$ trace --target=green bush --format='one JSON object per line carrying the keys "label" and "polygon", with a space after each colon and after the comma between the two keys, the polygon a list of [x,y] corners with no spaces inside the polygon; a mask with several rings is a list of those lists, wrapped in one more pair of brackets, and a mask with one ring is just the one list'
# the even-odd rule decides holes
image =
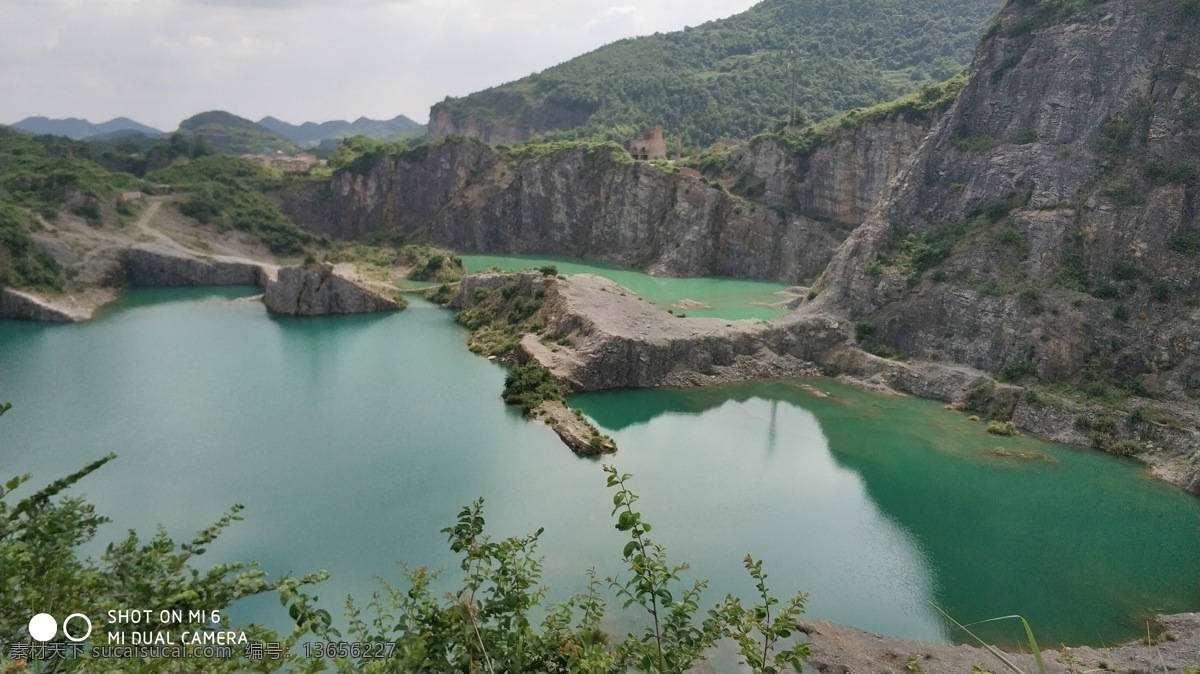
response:
{"label": "green bush", "polygon": [[1036,377],[1036,367],[1029,360],[1024,360],[1005,364],[1000,371],[997,378],[1001,381],[1006,382],[1018,382],[1030,377]]}
{"label": "green bush", "polygon": [[[768,130],[790,114],[792,61],[796,72],[795,107],[819,123],[851,110],[894,99],[923,83],[949,79],[968,65],[979,36],[997,9],[996,2],[925,0],[898,3],[887,0],[865,0],[854,3],[759,3],[744,13],[681,31],[623,40],[529,77],[464,97],[439,102],[432,112],[458,119],[470,118],[485,123],[533,125],[551,139],[606,138],[624,143],[650,125],[663,124],[673,152],[673,134],[683,134],[685,152],[723,137],[747,138]],[[922,90],[908,96],[913,106],[935,102],[941,92]],[[613,134],[611,130],[626,127],[625,133]]]}
{"label": "green bush", "polygon": [[1010,139],[1010,143],[1017,145],[1031,144],[1037,141],[1038,137],[1036,131],[1029,129],[1017,133]]}
{"label": "green bush", "polygon": [[1120,456],[1133,456],[1141,452],[1141,446],[1135,441],[1131,439],[1125,439],[1109,443],[1104,449],[1109,453]]}
{"label": "green bush", "polygon": [[1171,236],[1168,241],[1168,248],[1173,251],[1189,255],[1195,255],[1200,254],[1200,234],[1193,230],[1184,228],[1180,230]]}
{"label": "green bush", "polygon": [[875,325],[866,319],[862,319],[857,322],[855,328],[856,337],[860,342],[872,339],[876,333],[876,329]]}
{"label": "green bush", "polygon": [[1001,436],[1015,436],[1019,435],[1019,431],[1012,421],[990,421],[985,430],[990,434]]}
{"label": "green bush", "polygon": [[525,414],[529,414],[544,401],[551,400],[563,400],[562,394],[549,370],[535,361],[520,363],[512,367],[506,376],[502,397],[507,404],[520,406]]}
{"label": "green bush", "polygon": [[1164,302],[1168,301],[1173,289],[1173,284],[1165,280],[1161,280],[1156,282],[1151,286],[1150,291],[1151,298],[1155,301],[1160,302]]}

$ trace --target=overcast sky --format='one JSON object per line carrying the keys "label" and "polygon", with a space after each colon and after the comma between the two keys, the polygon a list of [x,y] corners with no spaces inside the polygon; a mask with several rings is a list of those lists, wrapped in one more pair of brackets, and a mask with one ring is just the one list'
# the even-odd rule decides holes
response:
{"label": "overcast sky", "polygon": [[615,0],[0,0],[0,123],[14,123],[28,116],[81,117],[98,123],[122,115],[170,132],[185,118],[202,111],[220,109],[256,120],[269,114],[292,123],[366,117],[385,120],[402,113],[424,124],[430,106],[448,95],[459,96],[528,75],[623,37],[670,31],[744,11],[756,0],[647,0],[630,4]]}

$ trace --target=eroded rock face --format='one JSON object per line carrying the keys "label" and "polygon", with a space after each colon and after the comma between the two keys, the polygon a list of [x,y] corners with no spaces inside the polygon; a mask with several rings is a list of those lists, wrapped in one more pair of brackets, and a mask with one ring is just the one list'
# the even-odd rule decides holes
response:
{"label": "eroded rock face", "polygon": [[85,319],[91,315],[77,316],[64,309],[44,301],[35,294],[3,287],[0,291],[0,318],[44,322],[72,322]]}
{"label": "eroded rock face", "polygon": [[587,149],[574,148],[524,160],[510,159],[506,152],[463,140],[430,148],[423,158],[383,158],[364,173],[342,172],[335,176],[325,196],[291,192],[282,199],[287,214],[307,228],[336,237],[355,237],[381,228],[401,233],[427,232],[431,243],[461,252],[502,254],[535,253],[594,258],[644,268],[651,273],[675,276],[721,276],[776,279],[797,282],[812,280],[824,267],[846,229],[742,200],[700,179],[670,172],[645,162],[632,162],[620,148]]}
{"label": "eroded rock face", "polygon": [[238,285],[261,286],[265,283],[263,265],[247,261],[228,261],[217,259],[204,259],[156,244],[142,244],[129,249],[125,255],[124,268],[130,284],[135,287],[216,286],[234,286]]}
{"label": "eroded rock face", "polygon": [[1030,364],[1041,378],[1080,385],[1099,375],[1116,386],[1136,384],[1166,398],[1195,400],[1200,393],[1200,339],[1196,339],[1200,271],[1195,251],[1200,235],[1200,77],[1193,66],[1200,58],[1200,43],[1180,37],[1200,28],[1175,2],[1111,0],[1055,21],[1039,15],[1031,3],[1009,3],[1000,15],[999,28],[980,45],[967,86],[869,218],[840,247],[826,271],[824,288],[812,308],[872,322],[881,340],[910,355],[962,363],[993,373],[1011,364]]}
{"label": "eroded rock face", "polygon": [[308,316],[368,313],[398,310],[403,308],[398,302],[381,294],[336,274],[331,264],[309,264],[300,266],[281,268],[266,284],[263,301],[269,310],[278,314]]}
{"label": "eroded rock face", "polygon": [[929,123],[911,123],[900,115],[883,121],[840,130],[808,156],[796,155],[773,139],[753,142],[733,150],[730,159],[735,171],[762,183],[763,195],[758,199],[769,206],[793,209],[853,226],[861,224],[889,184],[912,159],[929,130]]}

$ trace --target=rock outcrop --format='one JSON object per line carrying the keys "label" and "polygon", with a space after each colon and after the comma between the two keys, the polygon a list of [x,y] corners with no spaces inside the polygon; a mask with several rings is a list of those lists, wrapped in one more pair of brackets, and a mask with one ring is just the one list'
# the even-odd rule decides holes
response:
{"label": "rock outcrop", "polygon": [[614,441],[606,436],[600,435],[598,430],[560,400],[545,401],[532,411],[530,417],[548,425],[575,454],[582,456],[592,456],[615,453],[617,449]]}
{"label": "rock outcrop", "polygon": [[[1200,78],[1193,66],[1200,57],[1200,44],[1179,37],[1200,27],[1200,12],[1173,1],[1108,0],[1073,11],[1069,3],[1009,2],[980,46],[966,86],[906,168],[857,230],[840,246],[825,273],[819,296],[800,313],[839,315],[855,322],[873,343],[917,359],[959,363],[1020,382],[1057,382],[1077,387],[1098,401],[1133,394],[1107,416],[1117,420],[1115,430],[1076,429],[1076,416],[1096,416],[1087,403],[1040,404],[1036,393],[1008,408],[1018,426],[1048,437],[1137,455],[1165,479],[1199,494],[1200,478],[1200,341],[1196,337],[1200,286],[1200,128]],[[1167,407],[1173,426],[1131,421],[1130,409]]]}
{"label": "rock outcrop", "polygon": [[299,266],[281,268],[267,280],[262,301],[269,310],[278,314],[313,316],[340,314],[370,313],[399,310],[403,307],[399,302],[365,286],[336,274],[332,264],[307,264]]}
{"label": "rock outcrop", "polygon": [[1200,78],[1193,66],[1200,57],[1200,44],[1179,37],[1200,27],[1200,20],[1177,2],[1109,0],[1069,15],[1066,4],[1009,2],[979,48],[967,86],[867,221],[840,247],[825,274],[824,287],[813,308],[872,322],[879,340],[913,356],[963,363],[988,371],[1027,366],[1044,379],[1082,386],[1094,382],[1194,401],[1200,393],[1200,341],[1194,337],[1200,316],[1194,305],[1200,290],[1200,116]]}
{"label": "rock outcrop", "polygon": [[681,319],[636,297],[633,293],[606,279],[590,275],[577,275],[548,285],[539,315],[545,326],[545,341],[527,335],[520,344],[523,351],[549,369],[569,391],[586,391],[626,387],[695,386],[758,378],[815,374],[815,364],[824,352],[845,341],[850,326],[843,321],[811,317],[786,317],[767,323],[756,321],[729,322],[719,319]]}
{"label": "rock outcrop", "polygon": [[40,297],[35,293],[6,288],[0,288],[0,318],[4,318],[42,322],[73,322],[87,319],[92,316],[92,311],[73,311],[69,308]]}
{"label": "rock outcrop", "polygon": [[756,200],[772,207],[789,209],[856,227],[863,221],[890,183],[912,159],[929,130],[932,119],[909,121],[904,115],[896,114],[878,122],[850,126],[836,131],[810,153],[800,154],[791,151],[778,140],[767,138],[738,147],[731,153],[730,162],[736,172],[761,185],[762,194]]}
{"label": "rock outcrop", "polygon": [[213,258],[203,258],[158,244],[141,244],[128,250],[125,257],[124,266],[130,284],[135,287],[218,286],[264,286],[267,271],[262,264],[248,261],[232,261]]}
{"label": "rock outcrop", "polygon": [[[549,370],[565,393],[635,387],[712,385],[760,378],[823,375],[886,394],[911,394],[953,403],[972,413],[1012,420],[1020,429],[1057,442],[1084,445],[1133,456],[1147,464],[1156,477],[1200,495],[1200,433],[1179,421],[1186,417],[1186,405],[1158,405],[1124,412],[995,381],[987,372],[967,366],[919,359],[900,361],[873,355],[856,346],[858,326],[835,315],[798,312],[770,321],[681,318],[640,299],[624,288],[599,276],[577,275],[563,279],[545,278],[538,272],[516,274],[484,273],[464,278],[450,306],[464,311],[485,300],[492,315],[503,316],[512,310],[508,304],[493,304],[500,288],[512,288],[510,303],[534,296],[540,299],[534,318],[539,331],[513,340],[520,359],[533,359]],[[1179,417],[1163,413],[1164,407]]]}
{"label": "rock outcrop", "polygon": [[420,153],[380,158],[362,171],[340,171],[324,193],[293,191],[282,196],[285,212],[304,227],[336,237],[355,237],[378,230],[407,235],[422,231],[433,244],[460,252],[502,254],[535,253],[593,258],[647,269],[650,273],[674,276],[719,276],[780,279],[790,282],[810,281],[822,270],[847,229],[742,199],[699,179],[633,160],[617,145],[570,147],[526,158],[473,141],[454,141],[436,145]]}

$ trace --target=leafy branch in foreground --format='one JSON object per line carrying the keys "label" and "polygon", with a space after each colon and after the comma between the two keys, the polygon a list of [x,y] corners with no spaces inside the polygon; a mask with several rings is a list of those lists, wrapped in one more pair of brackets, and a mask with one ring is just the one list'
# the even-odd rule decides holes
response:
{"label": "leafy branch in foreground", "polygon": [[[432,588],[437,575],[423,568],[405,570],[406,589],[384,581],[365,608],[348,599],[349,631],[355,641],[395,643],[394,655],[389,659],[351,658],[334,660],[339,672],[382,673],[424,671],[501,672],[535,671],[554,673],[616,674],[629,671],[679,673],[696,665],[724,636],[735,640],[752,672],[770,673],[799,669],[809,652],[806,643],[775,652],[778,646],[798,632],[805,595],[797,595],[782,605],[770,595],[761,564],[747,557],[746,567],[755,581],[761,603],[746,609],[736,598],[728,597],[699,618],[699,600],[706,583],[700,580],[679,590],[680,574],[688,565],[669,565],[665,549],[648,538],[651,527],[632,506],[639,499],[627,486],[631,477],[605,466],[609,486],[615,488],[613,512],[617,528],[630,534],[621,556],[629,566],[629,577],[603,580],[627,606],[638,605],[650,615],[652,625],[642,632],[615,642],[603,629],[606,605],[601,593],[602,582],[590,571],[588,589],[562,603],[543,605],[548,590],[540,584],[542,564],[535,551],[541,532],[496,542],[484,533],[483,502],[479,499],[459,512],[456,524],[446,529],[452,550],[461,556],[462,584],[437,601]],[[540,607],[544,617],[539,628],[530,620]]]}
{"label": "leafy branch in foreground", "polygon": [[[179,610],[182,617],[199,610],[223,613],[237,599],[278,591],[297,624],[287,636],[253,626],[242,627],[251,641],[280,643],[287,649],[309,634],[331,635],[329,614],[313,609],[303,587],[326,579],[324,572],[302,577],[272,580],[255,564],[223,563],[202,571],[192,564],[227,527],[240,519],[241,505],[236,505],[213,524],[197,533],[192,541],[177,546],[162,528],[145,543],[131,530],[125,539],[109,544],[98,560],[80,557],[78,547],[91,541],[107,520],[82,498],[64,494],[66,490],[117,457],[112,453],[14,503],[11,498],[31,477],[25,474],[8,480],[0,488],[0,633],[0,668],[20,669],[30,664],[21,659],[4,664],[10,653],[31,653],[27,623],[35,611],[62,617],[81,611],[97,626],[105,624],[104,613],[111,609]],[[202,671],[212,672],[273,671],[288,664],[303,672],[311,664],[293,655],[279,660],[253,662],[242,658],[132,659],[128,664],[141,672]],[[47,674],[54,672],[111,672],[113,661],[100,658],[65,658],[51,649],[46,660],[32,663],[35,670]],[[174,635],[212,625],[186,622],[154,623],[153,631]],[[105,630],[94,629],[88,644],[105,645]],[[65,637],[58,635],[49,645],[66,644]],[[0,406],[0,416],[12,408],[7,402]],[[230,628],[225,618],[222,629]]]}

